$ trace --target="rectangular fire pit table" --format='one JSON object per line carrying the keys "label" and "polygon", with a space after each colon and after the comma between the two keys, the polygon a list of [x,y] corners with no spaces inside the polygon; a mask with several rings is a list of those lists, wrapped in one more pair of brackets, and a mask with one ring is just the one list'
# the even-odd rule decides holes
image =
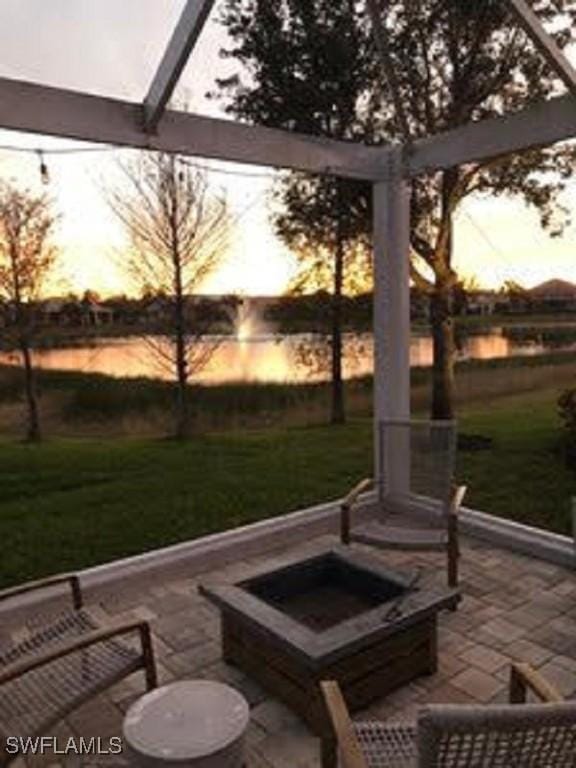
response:
{"label": "rectangular fire pit table", "polygon": [[241,668],[300,715],[320,737],[327,734],[327,717],[319,689],[321,679],[337,679],[352,711],[357,710],[421,675],[435,673],[437,664],[437,615],[440,610],[455,607],[461,597],[455,590],[434,591],[410,585],[410,580],[384,567],[380,561],[363,553],[352,553],[347,548],[333,550],[308,559],[295,561],[278,569],[261,571],[247,579],[232,585],[201,585],[200,592],[218,606],[221,612],[223,660]]}

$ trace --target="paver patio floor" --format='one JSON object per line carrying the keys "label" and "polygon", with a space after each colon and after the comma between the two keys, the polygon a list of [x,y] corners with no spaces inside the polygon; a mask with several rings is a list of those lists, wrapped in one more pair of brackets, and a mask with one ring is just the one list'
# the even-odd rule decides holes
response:
{"label": "paver patio floor", "polygon": [[[464,598],[457,612],[439,615],[439,670],[434,676],[419,679],[373,705],[364,715],[394,720],[412,720],[421,704],[442,702],[483,703],[505,700],[510,660],[529,661],[568,697],[576,693],[576,573],[551,564],[467,539],[462,546],[461,585]],[[294,714],[243,673],[221,661],[218,612],[197,593],[198,582],[232,581],[243,577],[264,563],[276,566],[291,557],[319,552],[337,544],[335,537],[325,536],[295,547],[235,563],[223,569],[188,578],[185,573],[165,583],[117,592],[102,600],[96,609],[114,619],[138,618],[151,620],[161,683],[188,678],[210,678],[230,683],[243,693],[251,705],[251,723],[248,735],[248,768],[316,768],[319,764],[318,742]],[[61,736],[120,736],[123,712],[144,691],[140,672],[79,709],[51,735]],[[415,566],[425,566],[424,582],[444,584],[445,574],[443,557],[436,555],[370,551],[388,564],[409,573]],[[56,763],[53,755],[28,760],[33,765]],[[111,764],[112,758],[101,758],[103,764]],[[78,764],[78,758],[68,759],[68,764]],[[94,764],[94,758],[85,758],[87,764]]]}

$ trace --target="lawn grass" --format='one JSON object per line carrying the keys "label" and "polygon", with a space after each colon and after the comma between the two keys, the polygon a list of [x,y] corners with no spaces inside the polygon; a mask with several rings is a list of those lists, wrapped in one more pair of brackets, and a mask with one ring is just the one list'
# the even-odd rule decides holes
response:
{"label": "lawn grass", "polygon": [[269,517],[340,496],[371,464],[370,430],[368,423],[355,423],[345,427],[298,428],[217,435],[198,438],[184,445],[171,441],[53,441],[38,446],[0,442],[0,485],[2,492],[0,511],[0,539],[2,543],[0,583],[4,585],[52,572],[85,567]]}
{"label": "lawn grass", "polygon": [[576,473],[566,467],[562,450],[562,432],[556,409],[557,389],[551,389],[500,398],[464,409],[460,424],[460,431],[484,435],[493,438],[492,449],[485,451],[459,453],[459,477],[470,486],[466,503],[473,508],[503,517],[561,533],[569,533],[571,529],[570,514],[570,497],[576,494]]}
{"label": "lawn grass", "polygon": [[[184,445],[168,440],[53,440],[37,446],[0,441],[0,539],[2,543],[1,586],[59,571],[86,567],[287,512],[340,496],[352,483],[372,470],[371,427],[369,419],[358,419],[342,427],[300,427],[217,434],[197,438]],[[555,389],[503,398],[463,409],[460,431],[493,437],[491,450],[459,453],[459,478],[470,485],[469,506],[491,513],[561,532],[569,531],[569,498],[576,493],[576,476],[566,468],[558,450],[560,427],[555,410]]]}

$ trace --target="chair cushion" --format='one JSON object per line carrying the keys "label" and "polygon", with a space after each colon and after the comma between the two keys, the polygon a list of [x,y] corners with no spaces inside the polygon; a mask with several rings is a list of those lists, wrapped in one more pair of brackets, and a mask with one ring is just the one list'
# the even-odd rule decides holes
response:
{"label": "chair cushion", "polygon": [[369,768],[417,768],[417,761],[416,730],[414,726],[401,724],[389,725],[376,721],[354,722],[354,730],[367,764]]}

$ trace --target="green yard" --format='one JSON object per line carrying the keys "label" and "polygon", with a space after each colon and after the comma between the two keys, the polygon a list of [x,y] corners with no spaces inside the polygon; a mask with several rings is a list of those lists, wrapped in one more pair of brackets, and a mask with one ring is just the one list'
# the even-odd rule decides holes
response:
{"label": "green yard", "polygon": [[[57,440],[34,446],[5,441],[0,443],[0,536],[2,544],[0,583],[4,585],[53,572],[100,563],[293,510],[339,496],[357,479],[371,470],[371,424],[362,418],[342,428],[298,427],[218,434],[199,438],[183,446],[167,440]],[[470,484],[469,506],[563,532],[569,530],[569,498],[576,493],[576,476],[567,470],[558,451],[559,425],[555,410],[556,388],[540,392],[521,394],[467,407],[461,417],[461,431],[494,437],[492,450],[460,453],[460,479]]]}

